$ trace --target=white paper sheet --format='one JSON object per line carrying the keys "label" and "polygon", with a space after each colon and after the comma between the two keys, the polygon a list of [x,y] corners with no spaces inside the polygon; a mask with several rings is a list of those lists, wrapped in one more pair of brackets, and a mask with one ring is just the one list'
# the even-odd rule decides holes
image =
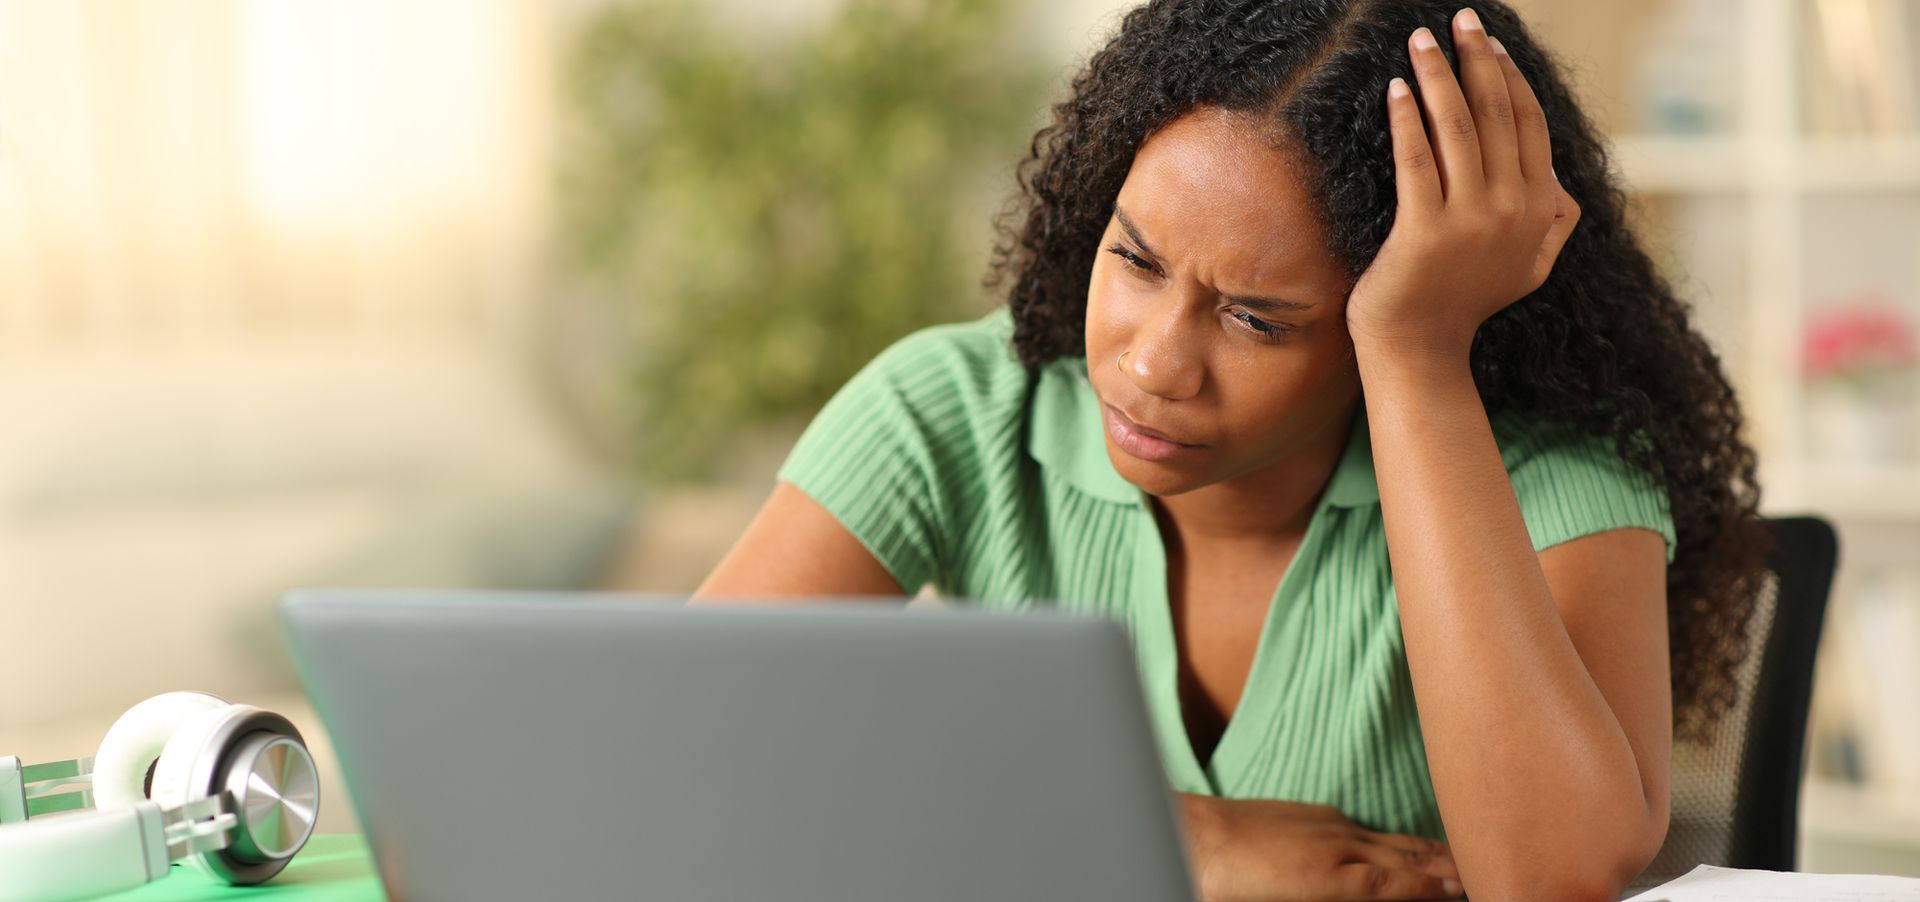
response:
{"label": "white paper sheet", "polygon": [[1626,902],[1806,902],[1892,902],[1896,900],[1920,900],[1920,878],[1816,874],[1734,869],[1702,865],[1682,877],[1631,898]]}

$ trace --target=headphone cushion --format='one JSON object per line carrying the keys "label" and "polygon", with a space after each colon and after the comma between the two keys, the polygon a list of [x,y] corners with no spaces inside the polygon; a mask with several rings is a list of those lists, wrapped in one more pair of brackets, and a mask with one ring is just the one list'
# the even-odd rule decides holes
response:
{"label": "headphone cushion", "polygon": [[[125,807],[146,799],[147,774],[161,756],[168,742],[181,726],[194,716],[228,707],[228,702],[213,695],[195,692],[171,692],[144,700],[123,713],[108,730],[95,755],[93,786],[95,806],[101,809]],[[155,795],[158,789],[156,772]]]}

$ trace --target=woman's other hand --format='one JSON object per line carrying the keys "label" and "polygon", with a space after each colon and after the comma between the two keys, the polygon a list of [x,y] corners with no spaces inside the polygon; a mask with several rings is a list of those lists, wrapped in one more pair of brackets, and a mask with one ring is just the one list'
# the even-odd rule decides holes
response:
{"label": "woman's other hand", "polygon": [[1548,128],[1542,108],[1517,66],[1469,8],[1455,16],[1452,28],[1465,91],[1428,28],[1415,30],[1408,45],[1427,119],[1402,79],[1395,78],[1388,89],[1388,106],[1396,168],[1397,215],[1377,258],[1357,282],[1347,307],[1347,323],[1357,346],[1380,345],[1398,352],[1438,352],[1465,358],[1478,327],[1491,315],[1541,286],[1579,218],[1580,210],[1553,173]]}
{"label": "woman's other hand", "polygon": [[1385,900],[1446,899],[1461,896],[1461,884],[1448,846],[1422,837],[1372,832],[1356,825],[1331,806],[1264,800],[1234,800],[1183,794],[1179,798],[1190,844],[1190,858],[1197,897],[1204,902],[1288,902],[1292,900]]}

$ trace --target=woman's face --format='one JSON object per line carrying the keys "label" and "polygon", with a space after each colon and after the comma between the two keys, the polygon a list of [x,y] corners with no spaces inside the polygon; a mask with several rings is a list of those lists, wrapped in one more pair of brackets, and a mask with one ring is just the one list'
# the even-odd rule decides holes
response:
{"label": "woman's face", "polygon": [[1122,477],[1153,495],[1171,495],[1261,472],[1314,442],[1345,441],[1344,426],[1361,389],[1343,314],[1350,281],[1328,251],[1303,179],[1257,123],[1217,108],[1200,108],[1152,134],[1136,154],[1097,254],[1089,286],[1085,341],[1089,376],[1105,412],[1108,454]]}

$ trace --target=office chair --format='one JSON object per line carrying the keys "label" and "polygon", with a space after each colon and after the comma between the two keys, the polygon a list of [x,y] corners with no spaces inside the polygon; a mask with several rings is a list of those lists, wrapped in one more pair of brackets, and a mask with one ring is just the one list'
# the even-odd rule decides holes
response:
{"label": "office chair", "polygon": [[1740,699],[1704,742],[1675,742],[1672,764],[1670,829],[1661,851],[1632,886],[1649,887],[1680,876],[1699,864],[1778,870],[1795,869],[1799,793],[1803,771],[1803,753],[1817,647],[1837,560],[1837,536],[1828,521],[1812,516],[1770,519],[1765,522],[1774,544],[1766,562],[1769,573],[1749,625],[1749,653],[1736,675]]}

